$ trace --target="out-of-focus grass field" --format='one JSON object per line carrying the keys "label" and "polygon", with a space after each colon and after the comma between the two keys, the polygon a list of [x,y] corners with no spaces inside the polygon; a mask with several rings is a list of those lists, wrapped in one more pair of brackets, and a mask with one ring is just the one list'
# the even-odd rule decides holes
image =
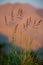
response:
{"label": "out-of-focus grass field", "polygon": [[[0,65],[43,65],[43,58],[41,61],[38,57],[37,52],[33,52],[31,49],[29,50],[28,51],[18,47],[18,49],[12,42],[11,48],[9,52],[9,54],[7,54],[1,49],[4,48],[6,45],[6,43],[2,44],[0,44]],[[32,42],[31,41],[31,43],[32,43]]]}

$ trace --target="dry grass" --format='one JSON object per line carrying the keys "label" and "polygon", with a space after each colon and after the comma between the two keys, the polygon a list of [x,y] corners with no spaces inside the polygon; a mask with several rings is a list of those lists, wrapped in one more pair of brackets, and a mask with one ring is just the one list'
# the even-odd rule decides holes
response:
{"label": "dry grass", "polygon": [[[14,35],[17,32],[18,26],[20,25],[18,24],[15,26],[14,33],[12,38],[12,43],[14,43],[14,44],[12,44],[12,49],[10,51],[8,56],[3,57],[3,54],[1,54],[3,58],[2,59],[3,60],[1,65],[43,65],[43,59],[42,62],[41,62],[38,60],[37,53],[35,53],[32,51],[31,46],[32,45],[32,42],[33,40],[31,38],[30,43],[28,43],[29,42],[28,35],[27,33],[25,34],[25,41],[26,43],[25,44],[26,45],[26,50],[25,50],[24,49],[22,50],[22,48],[20,48],[20,50],[18,51],[16,50],[15,41],[14,39],[15,39]],[[22,47],[22,36],[24,36],[22,35],[22,31],[20,31],[20,47]],[[28,19],[27,18],[26,25],[23,23],[23,28],[24,28],[24,30],[25,30],[25,28],[28,28]],[[30,50],[27,50],[28,44],[30,44]],[[30,19],[29,19],[30,21],[29,21],[29,25],[31,23],[31,16]],[[37,25],[39,25],[40,24],[41,20],[38,23]],[[13,19],[13,12],[12,12],[12,15],[11,15]],[[36,24],[36,20],[34,21],[34,24]],[[6,21],[6,17],[5,17],[5,21]],[[7,63],[6,63],[7,60]],[[10,53],[10,52],[12,52]],[[8,57],[6,58],[6,57]],[[20,12],[21,13],[21,12]],[[21,14],[20,15],[21,15]],[[26,31],[25,31],[26,32]],[[8,59],[7,59],[8,58]]]}
{"label": "dry grass", "polygon": [[16,24],[14,32],[15,34],[17,31],[17,27],[18,29],[19,24]]}
{"label": "dry grass", "polygon": [[7,26],[7,19],[5,15],[5,23]]}
{"label": "dry grass", "polygon": [[29,22],[27,17],[26,26],[26,28],[28,28]]}
{"label": "dry grass", "polygon": [[25,31],[25,23],[23,23],[23,28]]}

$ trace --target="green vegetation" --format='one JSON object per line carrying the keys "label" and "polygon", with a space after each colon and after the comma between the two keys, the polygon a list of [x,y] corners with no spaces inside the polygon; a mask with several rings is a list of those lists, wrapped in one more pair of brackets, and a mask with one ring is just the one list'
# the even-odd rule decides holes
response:
{"label": "green vegetation", "polygon": [[[11,48],[9,52],[9,54],[5,54],[3,50],[1,49],[3,48],[7,45],[4,43],[5,44],[0,44],[0,65],[43,65],[43,60],[39,60],[39,59],[36,52],[33,52],[31,49],[31,44],[30,46],[30,50],[28,50],[28,51],[18,47],[18,50],[17,47],[13,44],[14,42],[14,37],[11,39],[13,39],[12,42],[13,40]],[[31,40],[30,45],[32,42]],[[27,39],[27,38],[26,37],[26,39]],[[27,43],[27,40],[26,41]],[[22,51],[22,52],[21,53],[21,51]]]}

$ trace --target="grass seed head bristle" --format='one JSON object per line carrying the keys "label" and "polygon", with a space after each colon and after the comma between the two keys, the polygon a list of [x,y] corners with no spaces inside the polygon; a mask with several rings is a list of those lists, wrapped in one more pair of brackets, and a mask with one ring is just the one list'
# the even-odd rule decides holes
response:
{"label": "grass seed head bristle", "polygon": [[15,29],[14,33],[16,33],[18,27],[18,23],[15,27]]}
{"label": "grass seed head bristle", "polygon": [[28,46],[27,48],[28,44],[28,40],[29,42],[28,35],[27,33],[25,36],[25,40],[26,44],[25,42],[26,46],[26,52],[28,48]]}
{"label": "grass seed head bristle", "polygon": [[13,16],[13,9],[11,12],[11,17],[13,21],[14,14]]}
{"label": "grass seed head bristle", "polygon": [[27,17],[26,26],[27,28],[28,26],[28,19]]}
{"label": "grass seed head bristle", "polygon": [[25,24],[23,22],[23,27],[25,30]]}
{"label": "grass seed head bristle", "polygon": [[5,23],[7,26],[7,19],[5,15]]}

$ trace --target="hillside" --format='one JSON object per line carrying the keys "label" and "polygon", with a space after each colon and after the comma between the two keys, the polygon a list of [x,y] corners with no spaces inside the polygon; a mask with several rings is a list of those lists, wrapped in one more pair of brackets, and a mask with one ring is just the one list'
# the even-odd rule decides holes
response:
{"label": "hillside", "polygon": [[[43,13],[42,15],[43,10],[41,10],[42,12],[39,11],[39,9],[37,9],[27,4],[21,4],[18,3],[14,4],[9,4],[1,5],[0,8],[0,33],[2,33],[8,36],[11,41],[12,39],[13,32],[16,40],[15,41],[16,45],[20,46],[21,45],[22,45],[23,48],[26,48],[26,44],[25,44],[27,39],[28,42],[26,43],[28,43],[27,46],[28,49],[30,45],[29,42],[30,44],[30,40],[32,40],[32,49],[35,50],[39,49],[39,48],[43,47]],[[20,43],[21,43],[21,44],[20,44]]]}

